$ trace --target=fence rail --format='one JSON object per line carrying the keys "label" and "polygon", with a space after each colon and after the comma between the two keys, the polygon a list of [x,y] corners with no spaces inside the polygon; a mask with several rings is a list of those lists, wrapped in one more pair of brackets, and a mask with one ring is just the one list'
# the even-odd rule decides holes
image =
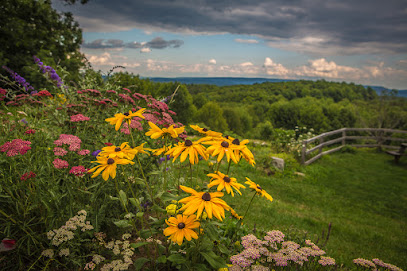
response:
{"label": "fence rail", "polygon": [[[407,142],[407,138],[400,138],[388,136],[396,133],[407,134],[407,131],[401,130],[382,128],[342,128],[340,129],[324,133],[309,139],[302,142],[301,163],[304,165],[308,165],[315,161],[324,155],[335,152],[341,149],[346,145],[359,148],[362,147],[372,147],[392,149],[397,149],[401,146],[396,146],[385,144],[389,141],[397,141],[401,143]],[[374,141],[374,143],[354,144],[347,144],[347,140],[367,140]],[[354,133],[366,132],[370,134],[365,136],[347,135],[347,132],[356,132]],[[340,142],[340,146],[324,151],[323,148]],[[308,155],[318,150],[318,154],[310,159],[306,160]],[[317,141],[317,139],[319,144],[309,149],[307,149],[310,143]],[[340,133],[340,137],[332,139],[326,140],[329,137],[338,135]]]}

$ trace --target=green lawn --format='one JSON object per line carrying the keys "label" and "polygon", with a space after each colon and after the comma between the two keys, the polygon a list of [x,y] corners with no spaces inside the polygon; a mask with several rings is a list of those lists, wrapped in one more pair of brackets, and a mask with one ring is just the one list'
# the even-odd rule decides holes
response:
{"label": "green lawn", "polygon": [[[325,249],[328,255],[336,259],[337,263],[343,263],[347,266],[352,267],[352,260],[359,257],[368,259],[377,258],[405,269],[407,268],[407,158],[402,158],[399,164],[394,164],[392,156],[372,150],[359,150],[355,153],[336,153],[323,157],[316,162],[299,170],[307,176],[301,177],[291,174],[281,177],[268,176],[260,171],[243,163],[233,170],[242,183],[245,176],[258,183],[275,198],[272,203],[260,198],[255,200],[244,222],[252,227],[255,222],[257,227],[266,230],[279,229],[286,233],[290,227],[308,232],[308,237],[316,241],[316,235],[321,236],[322,230],[327,229],[329,223],[332,223],[331,236]],[[252,194],[246,192],[243,199],[235,197],[230,203],[236,203],[236,210],[239,214],[243,214]]]}

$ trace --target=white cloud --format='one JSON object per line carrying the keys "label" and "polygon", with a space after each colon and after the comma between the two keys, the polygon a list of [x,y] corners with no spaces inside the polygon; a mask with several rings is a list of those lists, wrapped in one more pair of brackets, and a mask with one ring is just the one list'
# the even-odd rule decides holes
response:
{"label": "white cloud", "polygon": [[104,54],[98,55],[87,55],[87,57],[89,61],[92,65],[109,65],[114,62],[112,62],[110,53],[106,52],[102,53]]}
{"label": "white cloud", "polygon": [[243,62],[245,63],[238,64],[243,67],[253,66],[253,63],[249,62]]}
{"label": "white cloud", "polygon": [[147,53],[151,52],[151,49],[147,47],[145,47],[141,49],[140,52],[141,53]]}
{"label": "white cloud", "polygon": [[218,62],[214,59],[210,59],[209,62],[211,64],[215,64]]}
{"label": "white cloud", "polygon": [[289,71],[289,70],[282,65],[283,64],[273,62],[272,58],[266,57],[263,65],[268,75],[281,76],[285,77],[288,75]]}
{"label": "white cloud", "polygon": [[242,39],[238,38],[234,40],[236,41],[235,42],[241,43],[254,44],[259,43],[259,41],[254,39]]}

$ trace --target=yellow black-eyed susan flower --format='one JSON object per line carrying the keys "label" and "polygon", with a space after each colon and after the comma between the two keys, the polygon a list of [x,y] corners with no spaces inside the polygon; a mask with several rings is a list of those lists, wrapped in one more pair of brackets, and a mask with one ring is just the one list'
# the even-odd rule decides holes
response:
{"label": "yellow black-eyed susan flower", "polygon": [[192,164],[198,163],[199,159],[198,155],[200,155],[206,160],[208,159],[208,155],[206,153],[206,148],[202,145],[201,145],[199,140],[194,142],[188,139],[184,142],[178,142],[178,145],[175,146],[165,153],[166,155],[170,155],[174,157],[173,162],[180,156],[180,161],[181,163],[185,161],[188,156],[189,156],[189,162]]}
{"label": "yellow black-eyed susan flower", "polygon": [[248,181],[244,182],[249,185],[249,189],[250,188],[257,192],[257,194],[263,197],[264,197],[270,201],[273,201],[273,198],[259,185],[255,183],[248,178],[246,176],[246,180]]}
{"label": "yellow black-eyed susan flower", "polygon": [[218,137],[222,137],[222,133],[217,132],[213,131],[210,130],[206,128],[202,128],[197,125],[190,125],[190,127],[196,131],[197,131],[202,134],[206,135],[208,137],[213,137],[217,138]]}
{"label": "yellow black-eyed susan flower", "polygon": [[184,126],[177,128],[174,127],[174,125],[169,126],[171,127],[165,128],[159,128],[158,126],[151,122],[148,122],[150,129],[149,131],[145,133],[146,136],[150,136],[153,139],[157,139],[161,137],[163,137],[167,135],[171,136],[173,138],[177,138],[180,134],[184,132]]}
{"label": "yellow black-eyed susan flower", "polygon": [[129,120],[130,122],[132,118],[135,117],[139,117],[143,119],[145,119],[145,117],[141,114],[147,109],[143,108],[135,112],[132,112],[130,109],[128,113],[127,112],[123,114],[122,113],[118,113],[113,116],[115,117],[105,119],[105,121],[109,122],[111,125],[115,125],[115,130],[118,131],[121,125],[124,120]]}
{"label": "yellow black-eyed susan flower", "polygon": [[181,203],[185,205],[179,209],[186,215],[190,215],[196,212],[198,220],[204,210],[207,214],[210,220],[214,216],[222,221],[222,218],[225,218],[225,210],[229,210],[230,208],[224,200],[220,199],[225,193],[219,192],[210,193],[208,192],[198,192],[191,188],[187,187],[181,185],[180,188],[184,191],[193,195],[182,199],[177,202]]}
{"label": "yellow black-eyed susan flower", "polygon": [[253,153],[252,153],[246,145],[248,142],[249,144],[249,140],[238,141],[240,140],[236,138],[231,138],[232,140],[232,144],[241,147],[234,150],[235,157],[239,162],[242,156],[247,162],[253,166],[254,166],[255,162]]}
{"label": "yellow black-eyed susan flower", "polygon": [[217,161],[220,162],[225,155],[226,157],[228,162],[232,159],[233,162],[238,163],[238,161],[235,155],[234,151],[241,148],[242,147],[232,144],[231,144],[230,140],[229,140],[225,138],[217,138],[210,141],[206,141],[202,143],[205,144],[210,145],[207,149],[207,153],[211,154],[213,157],[217,156]]}
{"label": "yellow black-eyed susan flower", "polygon": [[102,148],[102,153],[101,151],[100,156],[107,156],[108,158],[112,158],[117,157],[122,159],[125,158],[132,160],[133,160],[137,152],[137,150],[131,148],[128,144],[128,142],[123,142],[120,146],[116,146],[114,145]]}
{"label": "yellow black-eyed susan flower", "polygon": [[178,214],[176,217],[171,217],[165,222],[168,226],[163,232],[165,236],[169,236],[169,239],[173,242],[177,243],[180,246],[183,242],[184,238],[189,241],[193,239],[198,239],[197,233],[193,229],[199,228],[200,224],[196,219],[196,215],[188,215],[190,216]]}
{"label": "yellow black-eyed susan flower", "polygon": [[99,165],[87,171],[90,172],[94,172],[92,176],[90,177],[94,178],[97,177],[103,170],[102,176],[105,181],[107,181],[110,175],[113,179],[116,177],[116,169],[118,164],[133,164],[135,163],[127,159],[121,159],[117,157],[113,158],[110,158],[101,156],[97,156],[97,161],[92,161],[92,163],[99,163]]}
{"label": "yellow black-eyed susan flower", "polygon": [[211,177],[210,183],[208,184],[208,188],[210,188],[217,185],[217,191],[221,191],[225,189],[227,193],[232,195],[234,198],[234,194],[233,189],[236,190],[241,196],[240,188],[245,188],[245,186],[241,184],[236,181],[236,178],[230,178],[229,176],[218,171],[215,173],[211,173],[206,175],[210,177]]}

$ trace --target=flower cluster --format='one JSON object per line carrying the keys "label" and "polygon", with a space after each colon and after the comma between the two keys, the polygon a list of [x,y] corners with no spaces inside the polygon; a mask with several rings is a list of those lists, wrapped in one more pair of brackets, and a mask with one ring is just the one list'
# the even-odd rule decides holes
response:
{"label": "flower cluster", "polygon": [[74,238],[75,234],[74,233],[78,228],[83,232],[90,230],[94,228],[90,223],[90,221],[86,221],[87,213],[85,210],[81,210],[75,216],[71,218],[62,226],[58,229],[55,229],[48,232],[47,235],[48,240],[51,240],[51,244],[57,247],[63,243]]}
{"label": "flower cluster", "polygon": [[6,97],[7,91],[5,89],[1,88],[0,89],[0,101],[3,101]]}
{"label": "flower cluster", "polygon": [[61,79],[54,69],[50,66],[48,66],[44,65],[38,57],[34,56],[34,61],[39,67],[42,73],[47,74],[51,80],[55,81],[57,85],[57,87],[61,87],[63,84],[62,80]]}
{"label": "flower cluster", "polygon": [[402,269],[394,265],[387,263],[385,263],[381,260],[376,258],[371,260],[371,261],[366,259],[360,258],[358,258],[353,260],[353,263],[361,267],[373,270],[381,270],[380,267],[384,268],[385,270],[394,271],[402,271]]}
{"label": "flower cluster", "polygon": [[55,168],[58,169],[62,169],[67,168],[69,167],[69,163],[67,161],[57,158],[52,162]]}
{"label": "flower cluster", "polygon": [[35,134],[36,131],[33,129],[29,129],[25,131],[25,134]]}
{"label": "flower cluster", "polygon": [[35,178],[36,176],[37,175],[33,172],[32,171],[25,173],[19,178],[24,181],[29,179],[31,178]]}
{"label": "flower cluster", "polygon": [[0,151],[3,152],[7,152],[6,155],[10,157],[13,156],[19,155],[23,155],[28,152],[27,151],[31,149],[30,144],[31,146],[31,142],[29,141],[25,141],[21,139],[15,139],[13,140],[5,143],[1,146],[0,147]]}
{"label": "flower cluster", "polygon": [[34,90],[34,88],[21,76],[20,75],[9,68],[5,66],[2,66],[2,68],[6,70],[10,74],[14,81],[21,85],[24,89],[25,91]]}
{"label": "flower cluster", "polygon": [[75,166],[73,167],[72,167],[70,171],[69,172],[69,173],[79,177],[83,177],[88,171],[88,169],[87,169],[83,166]]}
{"label": "flower cluster", "polygon": [[67,151],[63,148],[59,147],[55,147],[53,150],[55,156],[64,156],[69,152]]}
{"label": "flower cluster", "polygon": [[57,146],[69,145],[69,150],[72,151],[76,151],[80,150],[81,144],[81,139],[79,139],[79,137],[73,135],[65,134],[61,134],[59,137],[59,139],[54,141],[54,144]]}
{"label": "flower cluster", "polygon": [[309,240],[306,240],[306,246],[301,247],[299,244],[291,241],[284,241],[284,234],[280,231],[273,230],[266,233],[262,241],[252,234],[242,237],[242,243],[244,250],[240,253],[231,257],[230,260],[233,265],[229,270],[240,270],[251,267],[253,269],[256,265],[254,264],[258,262],[257,266],[268,267],[285,267],[291,264],[298,266],[303,266],[303,264],[319,257],[318,262],[321,266],[335,265],[335,261],[333,258],[324,256],[325,252]]}
{"label": "flower cluster", "polygon": [[131,264],[133,264],[132,256],[134,255],[134,248],[130,247],[130,243],[127,239],[131,236],[128,234],[123,234],[121,240],[113,240],[106,243],[104,234],[96,233],[95,235],[100,245],[109,250],[111,250],[115,258],[120,257],[119,259],[115,259],[108,261],[110,262],[104,263],[106,258],[102,256],[97,254],[93,255],[92,260],[85,265],[84,270],[94,270],[98,264],[103,264],[99,270],[105,270],[103,271],[112,270],[127,270]]}
{"label": "flower cluster", "polygon": [[33,95],[33,96],[44,97],[53,97],[51,93],[46,90],[42,90],[34,94]]}
{"label": "flower cluster", "polygon": [[90,118],[85,116],[81,114],[76,114],[78,115],[73,115],[70,117],[70,121],[73,122],[77,122],[86,121],[90,120]]}

